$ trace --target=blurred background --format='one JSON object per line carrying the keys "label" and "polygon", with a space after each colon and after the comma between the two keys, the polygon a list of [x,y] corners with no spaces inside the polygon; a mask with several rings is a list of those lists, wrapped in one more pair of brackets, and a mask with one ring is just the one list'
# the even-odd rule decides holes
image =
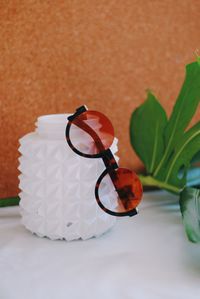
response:
{"label": "blurred background", "polygon": [[[90,109],[99,110],[108,116],[114,125],[116,135],[119,139],[119,153],[121,165],[132,168],[138,171],[142,170],[142,165],[130,146],[129,133],[129,122],[132,111],[146,99],[145,89],[150,88],[160,100],[169,116],[184,79],[184,68],[186,64],[195,60],[194,52],[200,45],[200,0],[194,0],[84,0],[58,0],[54,1],[20,0],[0,0],[0,175],[0,197],[13,196],[18,193],[18,154],[17,150],[19,146],[18,139],[25,134],[34,130],[34,124],[38,116],[45,114],[73,112],[77,106],[84,104]],[[196,113],[193,123],[200,118],[200,108]]]}

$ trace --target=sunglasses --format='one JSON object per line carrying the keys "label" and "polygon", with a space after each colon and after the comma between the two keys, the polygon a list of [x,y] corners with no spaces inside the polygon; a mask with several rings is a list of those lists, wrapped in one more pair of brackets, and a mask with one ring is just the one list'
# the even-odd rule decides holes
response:
{"label": "sunglasses", "polygon": [[66,127],[66,140],[71,149],[77,154],[83,157],[90,158],[102,158],[105,166],[105,169],[96,182],[95,193],[96,200],[100,208],[107,213],[114,216],[133,216],[137,214],[136,208],[141,201],[143,192],[141,183],[136,173],[128,169],[119,167],[110,149],[114,139],[114,129],[108,118],[103,114],[97,111],[90,111],[84,106],[80,106],[74,114],[68,117],[68,123]]}

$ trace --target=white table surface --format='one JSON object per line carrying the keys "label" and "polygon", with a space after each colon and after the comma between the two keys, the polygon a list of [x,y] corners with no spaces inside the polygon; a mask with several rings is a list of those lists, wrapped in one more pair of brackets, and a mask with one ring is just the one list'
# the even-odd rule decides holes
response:
{"label": "white table surface", "polygon": [[140,214],[131,218],[127,217],[118,219],[117,223],[114,228],[99,238],[95,238],[85,241],[75,241],[71,242],[61,241],[52,241],[46,238],[40,238],[32,234],[21,225],[18,207],[0,208],[0,299],[80,299],[158,299],[175,299],[200,299],[200,245],[190,243],[185,236],[178,205],[178,199],[167,193],[160,192],[146,193],[143,202],[140,207]]}

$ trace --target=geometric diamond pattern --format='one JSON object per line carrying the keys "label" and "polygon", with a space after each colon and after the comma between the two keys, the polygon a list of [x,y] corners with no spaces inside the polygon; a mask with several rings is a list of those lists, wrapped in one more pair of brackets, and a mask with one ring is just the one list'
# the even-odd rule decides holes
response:
{"label": "geometric diamond pattern", "polygon": [[[96,202],[94,191],[96,181],[105,168],[101,159],[90,159],[78,156],[68,146],[64,138],[53,138],[42,136],[37,132],[27,134],[19,140],[20,144],[19,151],[22,155],[19,159],[19,169],[21,173],[19,176],[20,198],[20,210],[22,218],[22,222],[27,229],[41,237],[45,236],[51,239],[64,239],[70,241],[76,239],[86,239],[100,235],[110,229],[116,221],[115,217],[109,215],[101,210]],[[115,138],[111,149],[115,154],[117,151],[117,139]],[[76,138],[81,141],[81,136]]]}

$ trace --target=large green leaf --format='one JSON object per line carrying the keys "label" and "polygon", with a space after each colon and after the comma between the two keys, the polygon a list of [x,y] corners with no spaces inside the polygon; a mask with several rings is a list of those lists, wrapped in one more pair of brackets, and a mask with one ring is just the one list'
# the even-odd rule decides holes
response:
{"label": "large green leaf", "polygon": [[[147,101],[134,111],[131,118],[130,129],[131,144],[138,155],[144,163],[146,170],[146,176],[140,176],[143,184],[150,186],[156,186],[170,191],[176,193],[180,193],[183,188],[187,185],[187,171],[189,167],[193,165],[193,159],[198,160],[200,148],[200,124],[199,122],[193,127],[187,131],[185,131],[191,119],[195,112],[200,101],[200,61],[198,57],[197,62],[189,64],[186,68],[186,77],[172,113],[168,121],[165,113],[162,107],[151,93],[148,94]],[[198,181],[195,178],[195,183]]]}
{"label": "large green leaf", "polygon": [[130,136],[131,142],[136,152],[145,165],[148,173],[153,173],[154,170],[162,156],[164,152],[164,147],[163,132],[165,127],[167,123],[167,117],[165,111],[152,93],[148,90],[147,98],[145,102],[138,108],[134,111],[131,117],[130,128]]}
{"label": "large green leaf", "polygon": [[184,131],[190,122],[195,112],[200,101],[200,65],[199,61],[190,64],[186,66],[186,77],[179,95],[170,118],[166,127],[164,135],[166,148],[163,156],[154,174],[156,176],[162,173],[162,167],[165,162],[169,157],[174,149],[174,147],[177,143],[181,137]]}
{"label": "large green leaf", "polygon": [[180,207],[184,224],[185,230],[189,240],[196,243],[196,242],[200,242],[200,191],[199,189],[191,188],[186,188],[181,192],[180,197]]}

